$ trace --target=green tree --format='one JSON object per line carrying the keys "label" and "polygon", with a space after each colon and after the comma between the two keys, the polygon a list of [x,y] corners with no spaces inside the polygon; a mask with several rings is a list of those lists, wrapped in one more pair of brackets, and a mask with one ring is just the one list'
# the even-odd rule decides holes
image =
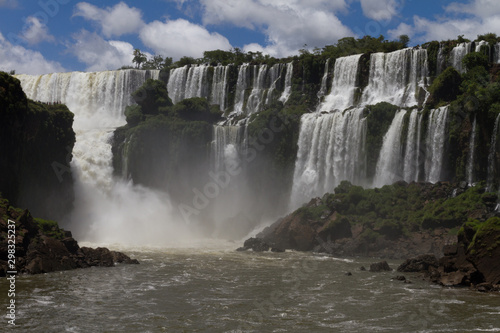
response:
{"label": "green tree", "polygon": [[140,51],[140,49],[136,48],[133,53],[134,57],[132,62],[136,64],[136,68],[140,68],[141,66],[141,64],[145,63],[147,60],[147,58],[145,54]]}
{"label": "green tree", "polygon": [[410,39],[408,35],[400,35],[399,37],[399,41],[403,46],[404,48],[408,47],[408,45],[410,41]]}
{"label": "green tree", "polygon": [[167,89],[164,83],[158,80],[148,79],[139,89],[132,94],[134,100],[141,108],[143,114],[157,114],[165,111],[168,107],[174,105],[169,97]]}

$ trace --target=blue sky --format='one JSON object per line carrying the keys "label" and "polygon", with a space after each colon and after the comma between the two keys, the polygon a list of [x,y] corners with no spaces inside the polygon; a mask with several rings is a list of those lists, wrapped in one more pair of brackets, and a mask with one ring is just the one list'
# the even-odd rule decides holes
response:
{"label": "blue sky", "polygon": [[340,38],[348,36],[361,37],[365,35],[378,36],[382,34],[389,39],[395,39],[402,34],[410,35],[412,46],[428,41],[453,39],[460,35],[473,39],[479,34],[494,32],[500,35],[500,0],[458,0],[454,1],[436,0],[154,0],[132,1],[24,0],[0,0],[0,70],[14,70],[18,73],[38,74],[62,71],[95,71],[116,69],[124,65],[131,65],[133,48],[139,48],[150,55],[159,54],[178,60],[182,56],[201,57],[205,50],[240,48],[246,51],[260,51],[278,57],[293,55],[306,44],[309,49],[335,44]]}

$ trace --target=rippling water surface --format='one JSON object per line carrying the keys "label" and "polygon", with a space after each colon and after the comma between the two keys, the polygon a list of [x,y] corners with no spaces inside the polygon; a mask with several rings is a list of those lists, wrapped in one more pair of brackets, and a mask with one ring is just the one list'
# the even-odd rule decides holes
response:
{"label": "rippling water surface", "polygon": [[[236,244],[215,247],[174,249],[124,249],[129,255],[140,260],[141,265],[121,265],[111,268],[93,268],[31,276],[18,276],[16,297],[17,311],[17,326],[11,331],[24,332],[475,332],[500,332],[500,294],[482,294],[465,289],[447,289],[431,285],[414,275],[405,275],[414,282],[409,284],[390,279],[399,273],[393,272],[374,273],[358,270],[362,266],[369,267],[373,259],[341,259],[320,255],[293,252],[269,253],[235,252]],[[6,283],[2,283],[0,293],[7,295]],[[401,262],[390,262],[393,269]],[[7,304],[3,296],[2,304]]]}

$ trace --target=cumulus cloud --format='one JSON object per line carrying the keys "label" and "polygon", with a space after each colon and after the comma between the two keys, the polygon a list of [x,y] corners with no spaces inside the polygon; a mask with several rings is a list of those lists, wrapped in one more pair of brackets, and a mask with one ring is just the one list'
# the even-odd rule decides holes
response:
{"label": "cumulus cloud", "polygon": [[165,22],[155,21],[144,26],[140,33],[140,38],[145,45],[153,50],[158,54],[176,59],[178,59],[183,56],[197,57],[201,57],[204,51],[217,49],[226,50],[230,49],[231,45],[225,37],[217,33],[210,32],[202,26],[191,23],[183,19],[167,20]]}
{"label": "cumulus cloud", "polygon": [[459,35],[463,35],[469,39],[475,39],[478,35],[491,32],[498,32],[500,29],[500,2],[493,0],[472,0],[467,3],[460,3],[454,2],[448,5],[445,9],[445,15],[433,20],[414,15],[412,24],[401,23],[397,28],[389,31],[390,37],[395,37],[403,33],[409,35],[414,41],[423,42],[433,40],[439,40],[454,39]]}
{"label": "cumulus cloud", "polygon": [[87,65],[86,71],[91,71],[114,70],[126,65],[132,66],[133,54],[134,47],[129,43],[121,41],[109,41],[105,40],[97,34],[82,29],[81,31],[73,35],[75,43],[69,47],[69,51],[76,56],[79,60]]}
{"label": "cumulus cloud", "polygon": [[138,32],[144,24],[142,17],[142,13],[139,9],[129,6],[123,2],[121,2],[112,7],[107,7],[103,9],[86,2],[81,2],[76,5],[74,16],[79,16],[97,23],[101,29],[104,36],[108,38],[120,36],[126,34]]}
{"label": "cumulus cloud", "polygon": [[[347,3],[343,0],[335,0],[331,1],[323,0],[274,0],[234,0],[230,1],[224,0],[200,0],[203,7],[203,24],[233,24],[237,26],[262,31],[266,36],[269,43],[261,48],[274,56],[280,57],[290,55],[296,52],[306,44],[310,47],[321,46],[335,43],[340,38],[354,35],[352,31],[339,20],[336,14],[347,9]],[[256,45],[252,44],[244,47],[256,49]]]}
{"label": "cumulus cloud", "polygon": [[55,37],[50,34],[47,26],[43,23],[36,17],[31,16],[26,19],[26,28],[22,33],[22,37],[29,45],[37,44],[44,41],[53,42],[55,41]]}
{"label": "cumulus cloud", "polygon": [[364,16],[379,21],[383,21],[392,19],[398,13],[399,9],[399,3],[395,0],[376,0],[378,1],[370,0],[360,0],[360,1]]}
{"label": "cumulus cloud", "polygon": [[62,72],[66,70],[58,63],[46,60],[40,52],[31,50],[19,45],[14,45],[4,38],[1,32],[0,35],[0,70],[6,71],[15,70],[17,74],[44,74],[56,72]]}

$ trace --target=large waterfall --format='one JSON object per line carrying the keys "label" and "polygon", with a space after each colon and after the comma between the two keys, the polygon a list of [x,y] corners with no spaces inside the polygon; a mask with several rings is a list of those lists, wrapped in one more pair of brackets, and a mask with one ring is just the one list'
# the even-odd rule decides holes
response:
{"label": "large waterfall", "polygon": [[469,42],[465,43],[465,42],[459,44],[453,48],[450,54],[450,65],[454,67],[455,69],[461,73],[465,73],[465,68],[463,68],[463,66],[462,61],[465,56],[466,55],[471,52],[472,43]]}
{"label": "large waterfall", "polygon": [[[144,188],[113,177],[112,156],[110,141],[115,128],[125,124],[124,110],[126,106],[132,103],[131,93],[141,86],[147,78],[158,79],[159,71],[122,70],[91,73],[59,73],[39,76],[17,75],[28,98],[49,103],[63,102],[75,115],[74,126],[76,141],[73,151],[72,171],[75,178],[75,208],[69,221],[65,221],[80,240],[102,243],[115,243],[161,245],[168,241],[182,239],[183,235],[187,238],[187,227],[179,223],[174,223],[174,210],[166,193]],[[141,226],[147,223],[148,228]]]}
{"label": "large waterfall", "polygon": [[354,183],[358,183],[365,178],[365,167],[363,161],[365,155],[364,148],[366,128],[366,122],[363,116],[363,108],[356,108],[343,112],[337,112],[325,114],[314,113],[306,114],[301,118],[301,125],[298,145],[299,147],[295,167],[291,201],[291,208],[295,208],[309,199],[322,194],[333,189],[343,180],[348,180]]}

